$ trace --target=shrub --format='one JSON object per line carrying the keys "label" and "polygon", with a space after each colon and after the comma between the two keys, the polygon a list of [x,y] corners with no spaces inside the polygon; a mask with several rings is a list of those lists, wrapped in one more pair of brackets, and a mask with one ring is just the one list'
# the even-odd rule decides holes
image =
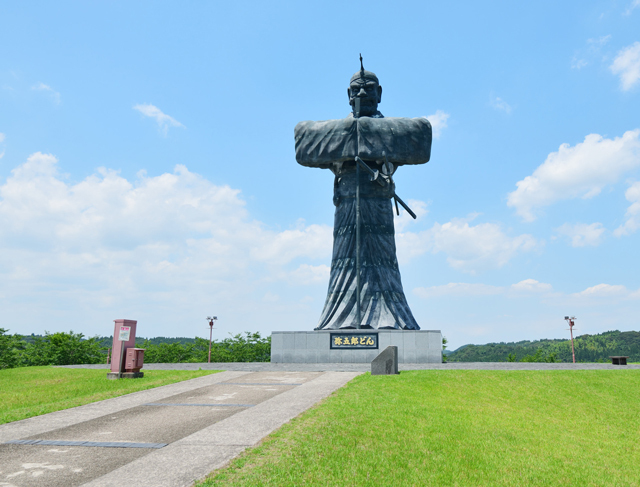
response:
{"label": "shrub", "polygon": [[[243,332],[245,333],[234,335],[221,341],[213,341],[211,347],[211,362],[269,362],[271,350],[271,337],[261,337],[260,333]],[[197,337],[194,343],[166,343],[154,344],[147,340],[136,345],[145,349],[144,363],[177,363],[182,362],[201,363],[208,362],[209,340]]]}
{"label": "shrub", "polygon": [[21,356],[20,351],[24,348],[25,342],[21,339],[19,335],[9,335],[7,330],[3,328],[0,328],[0,369],[13,368],[20,365]]}
{"label": "shrub", "polygon": [[[27,343],[18,335],[9,335],[5,329],[0,328],[0,369],[24,366],[93,364],[105,361],[105,352],[108,348],[103,344],[103,340],[97,337],[85,339],[83,334],[70,332],[49,333],[45,331],[45,336],[29,336]],[[212,343],[211,362],[270,362],[271,337],[261,337],[260,333],[245,332]],[[202,338],[197,338],[191,343],[152,343],[149,339],[136,345],[145,349],[144,363],[200,363],[208,361],[209,341]]]}
{"label": "shrub", "polygon": [[96,338],[84,339],[83,333],[64,332],[50,333],[45,331],[45,337],[33,336],[33,342],[27,344],[22,353],[22,365],[36,366],[47,365],[67,365],[100,363],[105,360],[104,349]]}
{"label": "shrub", "polygon": [[[448,342],[447,338],[443,336],[442,339],[442,347],[443,351],[446,349],[446,346]],[[447,358],[445,354],[443,352],[442,356],[442,363],[447,363]]]}
{"label": "shrub", "polygon": [[554,363],[558,362],[557,358],[557,354],[555,352],[547,354],[546,355],[542,348],[538,348],[534,355],[526,355],[520,362],[539,362]]}

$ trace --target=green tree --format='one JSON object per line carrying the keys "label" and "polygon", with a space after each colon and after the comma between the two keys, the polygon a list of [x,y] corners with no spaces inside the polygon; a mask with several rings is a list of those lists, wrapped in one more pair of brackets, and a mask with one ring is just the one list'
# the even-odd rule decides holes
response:
{"label": "green tree", "polygon": [[20,337],[19,335],[8,335],[8,329],[0,328],[0,369],[19,367],[21,360],[21,352],[24,347],[25,343]]}
{"label": "green tree", "polygon": [[178,342],[168,343],[152,344],[149,340],[145,340],[140,347],[145,349],[144,358],[144,363],[174,363],[191,362],[194,355],[194,344],[183,344]]}
{"label": "green tree", "polygon": [[241,333],[215,343],[212,349],[212,362],[269,362],[271,351],[271,336],[262,338],[259,332],[244,332],[244,337]]}
{"label": "green tree", "polygon": [[[244,334],[233,335],[221,341],[213,341],[211,347],[211,362],[269,362],[271,350],[271,337],[261,337],[260,333],[244,332]],[[193,343],[183,343],[179,342],[167,343],[154,343],[150,340],[146,340],[137,346],[145,349],[144,363],[203,363],[208,361],[209,340],[196,337]]]}
{"label": "green tree", "polygon": [[557,354],[554,352],[550,353],[549,352],[545,358],[545,362],[550,363],[554,363],[558,362],[557,358]]}
{"label": "green tree", "polygon": [[[443,351],[446,349],[446,346],[448,342],[447,338],[443,336],[442,341],[442,347]],[[447,361],[447,357],[443,352],[442,356],[442,363],[446,363]]]}
{"label": "green tree", "polygon": [[542,348],[538,348],[534,355],[528,355],[522,358],[521,362],[540,362],[553,363],[557,362],[557,357],[556,353],[546,353]]}
{"label": "green tree", "polygon": [[97,338],[84,339],[83,333],[63,332],[59,332],[51,334],[45,330],[45,337],[34,336],[32,342],[27,344],[22,354],[24,365],[36,366],[45,365],[64,365],[87,364],[101,363],[105,360],[104,347],[102,347]]}

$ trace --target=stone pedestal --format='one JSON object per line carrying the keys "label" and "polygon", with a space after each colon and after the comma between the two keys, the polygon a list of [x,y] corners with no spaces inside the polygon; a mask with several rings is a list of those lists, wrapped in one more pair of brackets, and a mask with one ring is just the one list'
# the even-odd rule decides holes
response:
{"label": "stone pedestal", "polygon": [[[271,362],[276,363],[370,363],[388,346],[398,346],[398,363],[418,364],[423,363],[442,363],[442,334],[440,330],[333,330],[272,332],[271,341]],[[349,345],[343,345],[344,339],[349,339]],[[350,344],[355,337],[359,343]],[[338,338],[341,344],[335,344]]]}

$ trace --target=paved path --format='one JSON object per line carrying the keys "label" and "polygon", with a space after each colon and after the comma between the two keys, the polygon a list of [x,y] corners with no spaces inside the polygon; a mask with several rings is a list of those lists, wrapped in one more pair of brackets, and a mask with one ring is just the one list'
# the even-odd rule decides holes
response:
{"label": "paved path", "polygon": [[0,426],[0,486],[59,487],[87,486],[99,487],[131,485],[161,487],[190,486],[194,481],[221,467],[248,447],[256,445],[261,439],[357,376],[360,372],[227,371],[219,373],[7,424]]}
{"label": "paved path", "polygon": [[[366,372],[371,370],[371,364],[338,363],[316,364],[291,364],[260,362],[252,363],[187,363],[165,364],[144,364],[144,370],[216,370],[239,371],[265,371],[334,372]],[[626,366],[622,366],[600,363],[530,363],[516,362],[512,363],[506,362],[454,362],[442,364],[399,364],[399,371],[418,370],[627,370],[640,369],[640,364],[630,364]],[[107,369],[107,365],[99,364],[97,365],[85,365],[65,366],[71,368],[82,368]]]}

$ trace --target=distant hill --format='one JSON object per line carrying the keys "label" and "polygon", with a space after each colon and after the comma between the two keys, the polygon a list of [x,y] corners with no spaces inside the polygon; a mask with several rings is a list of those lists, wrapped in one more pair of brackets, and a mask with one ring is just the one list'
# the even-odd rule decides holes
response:
{"label": "distant hill", "polygon": [[[530,341],[491,343],[483,345],[465,345],[447,354],[447,362],[504,362],[511,353],[515,354],[517,361],[521,361],[524,357],[534,355],[538,349],[542,349],[545,355],[555,353],[558,361],[563,362],[572,362],[571,340],[557,339],[544,339],[536,341]],[[585,334],[574,339],[576,359],[577,362],[610,362],[609,356],[616,355],[628,356],[630,362],[640,362],[640,332],[635,331],[621,332],[616,330],[594,335]]]}

